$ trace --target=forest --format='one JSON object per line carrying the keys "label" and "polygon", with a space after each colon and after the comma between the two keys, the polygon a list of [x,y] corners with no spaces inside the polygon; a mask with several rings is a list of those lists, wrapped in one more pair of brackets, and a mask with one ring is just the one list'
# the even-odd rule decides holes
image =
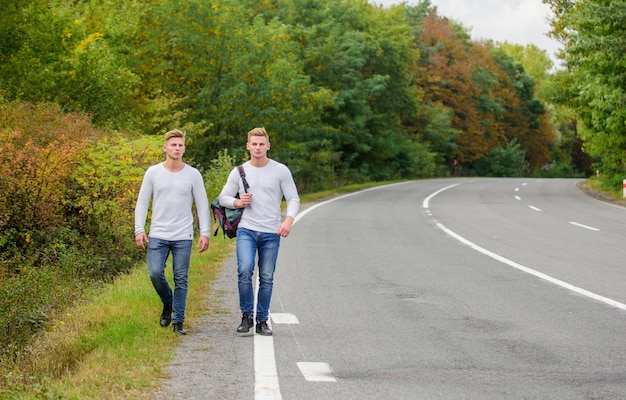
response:
{"label": "forest", "polygon": [[135,267],[142,255],[133,251],[132,216],[138,188],[146,167],[161,160],[162,134],[175,127],[187,132],[186,161],[203,172],[210,197],[216,195],[231,167],[245,158],[246,132],[259,125],[267,128],[272,144],[271,157],[290,166],[301,194],[352,184],[450,176],[587,177],[598,174],[603,190],[621,191],[626,159],[626,0],[543,0],[553,11],[551,35],[560,41],[562,68],[556,68],[545,50],[532,45],[471,40],[471,31],[460,22],[439,14],[429,0],[383,8],[363,0],[108,0],[0,0],[0,278],[1,360],[14,362],[27,355],[22,351],[32,335],[48,326],[51,316],[80,297],[85,285],[109,281]]}

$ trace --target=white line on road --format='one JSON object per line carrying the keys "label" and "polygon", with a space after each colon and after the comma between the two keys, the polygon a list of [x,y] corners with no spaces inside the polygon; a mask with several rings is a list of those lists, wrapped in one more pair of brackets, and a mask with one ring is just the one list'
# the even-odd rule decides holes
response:
{"label": "white line on road", "polygon": [[255,400],[281,400],[282,396],[280,390],[276,365],[273,341],[273,336],[263,336],[254,334],[254,358],[255,380]]}
{"label": "white line on road", "polygon": [[[255,334],[254,341],[254,347],[255,389],[255,400],[282,400],[280,389],[275,358],[274,342],[272,336],[266,337]],[[298,214],[294,220],[294,225],[307,214],[316,208],[328,203],[347,197],[369,191],[391,186],[409,183],[408,181],[395,184],[380,186],[347,194],[329,199],[310,207]],[[270,315],[273,321],[275,318]],[[276,317],[281,319],[281,316]]]}
{"label": "white line on road", "polygon": [[294,220],[294,224],[295,224],[308,213],[321,206],[337,200],[370,191],[393,186],[405,184],[411,182],[400,182],[402,183],[397,183],[375,187],[354,192],[332,198],[314,205],[306,209],[298,214]]}
{"label": "white line on road", "polygon": [[529,208],[535,211],[539,212],[543,211],[541,209],[531,205],[530,204]]}
{"label": "white line on road", "polygon": [[544,280],[557,285],[574,292],[593,299],[604,303],[622,310],[626,310],[626,304],[621,303],[570,284],[545,274],[524,266],[483,248],[462,237],[454,232],[450,230],[440,223],[436,223],[437,226],[445,232],[462,243],[467,245],[473,249],[503,263]]}
{"label": "white line on road", "polygon": [[288,313],[271,313],[270,317],[273,323],[278,324],[299,324],[299,320],[298,319],[295,315]]}
{"label": "white line on road", "polygon": [[[619,309],[626,311],[626,304],[621,303],[614,300],[594,293],[578,287],[540,272],[524,266],[481,247],[468,240],[452,231],[440,223],[435,221],[436,226],[446,233],[460,242],[479,252],[505,264],[517,269],[564,288],[571,291],[587,297],[604,303]],[[456,185],[452,185],[435,192],[426,198],[423,203],[423,208],[428,208],[429,201],[436,195]]]}
{"label": "white line on road", "polygon": [[569,222],[570,224],[583,228],[594,231],[600,231],[600,229],[589,226],[574,222]]}
{"label": "white line on road", "polygon": [[298,362],[297,365],[301,372],[304,376],[307,381],[320,382],[335,382],[337,381],[333,374],[329,364],[325,363],[317,362]]}
{"label": "white line on road", "polygon": [[439,190],[433,193],[429,196],[424,199],[423,203],[423,207],[424,209],[428,209],[429,207],[429,201],[438,194],[446,190],[454,187],[459,185],[461,183],[457,183],[457,184],[450,185]]}

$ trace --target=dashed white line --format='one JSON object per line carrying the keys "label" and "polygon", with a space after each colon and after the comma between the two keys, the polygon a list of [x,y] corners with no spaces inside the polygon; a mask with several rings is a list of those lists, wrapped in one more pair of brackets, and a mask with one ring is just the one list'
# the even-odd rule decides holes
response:
{"label": "dashed white line", "polygon": [[[282,400],[279,383],[275,357],[274,341],[272,336],[268,336],[254,335],[254,342],[255,396],[255,400]],[[309,212],[320,206],[339,199],[386,187],[404,184],[409,182],[402,182],[394,184],[375,187],[339,196],[319,203],[299,213],[294,220],[294,225]],[[331,381],[332,376],[329,376],[330,367],[326,364],[322,363],[297,363],[305,365],[305,370],[309,371],[313,369],[311,366],[307,367],[308,364],[314,365],[318,374],[310,375],[326,381]],[[299,323],[296,316],[291,314],[274,313],[270,313],[271,322],[278,324],[282,323],[291,324]]]}
{"label": "dashed white line", "polygon": [[307,381],[318,382],[337,382],[336,378],[334,376],[329,364],[320,362],[298,362],[297,365],[301,372],[304,376]]}
{"label": "dashed white line", "polygon": [[298,319],[295,315],[287,313],[271,313],[270,317],[273,323],[278,324],[299,324],[299,320]]}
{"label": "dashed white line", "polygon": [[571,221],[570,224],[586,229],[593,231],[600,231],[600,229],[589,226],[582,224],[574,222]]}
{"label": "dashed white line", "polygon": [[540,208],[530,205],[528,207],[533,210],[539,212],[543,211]]}

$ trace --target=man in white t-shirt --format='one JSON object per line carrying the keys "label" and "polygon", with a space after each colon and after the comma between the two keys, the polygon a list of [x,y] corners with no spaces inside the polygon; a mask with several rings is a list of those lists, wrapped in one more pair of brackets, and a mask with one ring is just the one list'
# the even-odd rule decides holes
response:
{"label": "man in white t-shirt", "polygon": [[[144,175],[135,210],[135,240],[138,247],[143,250],[147,250],[147,262],[149,277],[163,304],[163,308],[160,318],[160,327],[168,327],[172,321],[174,333],[185,335],[186,331],[183,326],[185,314],[188,285],[188,274],[194,230],[193,223],[192,205],[195,201],[200,230],[198,245],[201,253],[209,248],[210,225],[209,214],[209,204],[202,176],[198,170],[184,163],[182,159],[185,149],[185,133],[175,129],[165,133],[163,149],[166,157],[164,162],[151,166]],[[173,292],[165,276],[166,260],[171,253],[174,285]],[[145,231],[145,226],[151,198],[152,200],[152,214],[150,222],[149,239]]]}
{"label": "man in white t-shirt", "polygon": [[[290,170],[285,165],[266,157],[270,146],[269,137],[264,128],[255,128],[249,132],[246,147],[250,154],[250,160],[243,164],[249,192],[245,192],[240,174],[236,168],[232,170],[219,197],[220,204],[225,207],[234,208],[245,208],[238,226],[236,240],[236,251],[238,266],[238,286],[242,321],[237,329],[237,333],[246,334],[254,324],[254,294],[252,280],[255,264],[255,258],[258,254],[259,283],[256,312],[256,332],[261,335],[272,336],[272,331],[267,323],[273,286],[273,280],[281,237],[288,237],[300,205],[299,195]],[[281,222],[281,203],[284,196],[287,206],[285,219]],[[241,198],[235,197],[238,192]]]}

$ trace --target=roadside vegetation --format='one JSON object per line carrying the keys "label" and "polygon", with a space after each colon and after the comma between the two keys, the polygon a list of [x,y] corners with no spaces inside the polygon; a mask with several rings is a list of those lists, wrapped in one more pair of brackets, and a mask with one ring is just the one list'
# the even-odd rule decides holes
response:
{"label": "roadside vegetation", "polygon": [[[51,318],[46,328],[33,336],[23,355],[11,362],[3,362],[1,370],[3,375],[0,399],[132,399],[151,398],[160,385],[180,337],[173,334],[170,328],[164,329],[158,325],[161,306],[147,275],[144,262],[140,266],[118,277],[111,284],[91,285],[74,304]],[[201,254],[194,247],[191,263],[186,326],[191,329],[203,314],[231,312],[220,308],[220,294],[210,290],[226,259],[233,255],[234,241],[223,237],[220,231],[217,236],[212,236],[209,251]],[[371,183],[344,187],[302,196],[302,202],[305,203],[382,184]],[[168,267],[166,276],[172,282],[171,267]]]}
{"label": "roadside vegetation", "polygon": [[[168,357],[147,352],[148,343],[174,347],[176,339],[152,328],[153,307],[142,277],[144,254],[134,247],[132,216],[138,190],[145,168],[162,160],[162,133],[176,127],[188,133],[186,161],[202,171],[209,199],[215,198],[231,169],[245,158],[245,132],[256,126],[265,126],[272,140],[271,157],[288,165],[304,198],[331,194],[381,182],[449,176],[590,177],[587,186],[619,198],[626,173],[626,113],[624,87],[626,10],[622,1],[544,0],[554,11],[552,35],[563,44],[562,69],[556,69],[545,51],[535,46],[472,40],[468,28],[439,14],[429,1],[383,8],[362,0],[214,0],[165,1],[123,0],[99,1],[15,0],[0,5],[0,331],[0,398],[85,398],[92,389],[102,398],[132,396],[153,385]],[[216,237],[209,256],[193,255],[199,267],[197,296],[206,296],[206,283],[229,252],[228,245]]]}
{"label": "roadside vegetation", "polygon": [[[172,333],[171,327],[163,329],[158,324],[161,306],[148,278],[146,268],[138,268],[127,274],[121,275],[112,283],[90,287],[82,299],[66,310],[55,315],[44,330],[36,334],[26,349],[29,357],[20,357],[8,365],[5,360],[2,367],[3,383],[0,389],[0,397],[4,399],[131,399],[150,398],[159,385],[165,370],[172,358],[174,349],[180,338]],[[186,320],[188,327],[192,327],[199,316],[208,313],[223,312],[217,304],[205,301],[210,297],[219,296],[210,292],[210,287],[225,260],[232,252],[232,242],[219,236],[211,240],[210,250],[206,253],[193,252]],[[171,280],[171,267],[167,278]]]}

